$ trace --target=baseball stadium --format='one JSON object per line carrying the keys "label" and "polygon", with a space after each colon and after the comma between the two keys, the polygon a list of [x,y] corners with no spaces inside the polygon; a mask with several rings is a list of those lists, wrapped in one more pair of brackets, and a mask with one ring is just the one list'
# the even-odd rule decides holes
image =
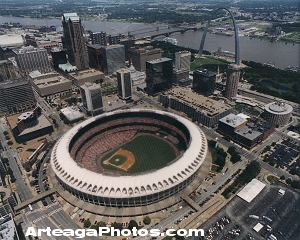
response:
{"label": "baseball stadium", "polygon": [[183,190],[193,181],[207,154],[207,142],[204,133],[192,122],[182,117],[172,113],[157,110],[143,109],[130,109],[105,113],[78,124],[61,137],[54,147],[51,156],[51,168],[53,172],[53,176],[63,191],[82,201],[100,206],[115,207],[130,207],[143,206],[161,201]]}

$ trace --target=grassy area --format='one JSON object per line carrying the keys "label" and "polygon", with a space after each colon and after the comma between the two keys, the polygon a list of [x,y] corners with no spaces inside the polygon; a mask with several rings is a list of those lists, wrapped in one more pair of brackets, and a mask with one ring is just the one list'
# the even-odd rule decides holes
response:
{"label": "grassy area", "polygon": [[281,98],[298,103],[300,103],[300,94],[299,96],[300,88],[300,73],[283,70],[275,68],[258,63],[250,61],[243,61],[248,67],[244,69],[244,79],[248,80],[253,85],[252,90],[254,90],[277,97]]}
{"label": "grassy area", "polygon": [[[133,140],[126,143],[113,151],[108,153],[102,157],[101,162],[102,163],[111,156],[119,149],[122,148],[127,150],[133,153],[135,157],[135,162],[133,166],[128,170],[128,173],[138,173],[157,169],[161,168],[165,166],[169,163],[176,158],[176,153],[172,146],[168,143],[162,139],[156,136],[148,134],[144,134],[136,136]],[[119,170],[111,166],[108,166],[104,164],[101,164],[103,168],[107,169],[111,169]]]}
{"label": "grassy area", "polygon": [[272,184],[278,183],[279,182],[279,178],[273,175],[268,175],[267,178],[268,181]]}
{"label": "grassy area", "polygon": [[213,142],[209,142],[209,150],[211,154],[212,158],[212,162],[213,164],[211,168],[212,171],[216,172],[220,172],[224,168],[226,160],[227,153],[222,149],[224,148],[216,147],[215,147]]}
{"label": "grassy area", "polygon": [[215,58],[211,56],[204,56],[206,57],[196,58],[195,58],[193,62],[191,64],[191,70],[194,70],[202,66],[209,65],[227,65],[229,62],[225,60]]}
{"label": "grassy area", "polygon": [[261,168],[259,163],[255,161],[254,161],[247,165],[247,166],[240,175],[236,178],[232,184],[223,191],[222,195],[226,198],[230,198],[231,195],[236,193],[239,189],[248,183],[253,179],[257,177],[260,172]]}
{"label": "grassy area", "polygon": [[295,43],[300,44],[300,32],[293,32],[291,33],[290,33],[280,38],[280,40],[288,42],[292,42]]}

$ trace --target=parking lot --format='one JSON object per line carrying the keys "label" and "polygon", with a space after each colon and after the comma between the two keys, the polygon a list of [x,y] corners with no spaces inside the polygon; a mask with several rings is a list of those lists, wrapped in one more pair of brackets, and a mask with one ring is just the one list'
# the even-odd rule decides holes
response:
{"label": "parking lot", "polygon": [[[299,194],[290,190],[274,186],[267,185],[263,191],[250,203],[247,202],[236,196],[226,207],[202,227],[205,231],[206,235],[203,239],[211,240],[220,239],[246,239],[250,240],[259,239],[272,239],[271,236],[274,236],[278,240],[295,240],[299,239],[300,233],[300,199]],[[260,230],[256,232],[253,228],[257,225],[260,226]],[[283,189],[285,193],[279,193],[279,189]]]}
{"label": "parking lot", "polygon": [[298,161],[295,160],[299,158],[299,145],[297,142],[290,139],[283,139],[282,141],[278,143],[268,151],[265,154],[264,159],[272,165],[276,165],[281,168],[283,169],[287,169],[289,171],[294,168],[294,164]]}

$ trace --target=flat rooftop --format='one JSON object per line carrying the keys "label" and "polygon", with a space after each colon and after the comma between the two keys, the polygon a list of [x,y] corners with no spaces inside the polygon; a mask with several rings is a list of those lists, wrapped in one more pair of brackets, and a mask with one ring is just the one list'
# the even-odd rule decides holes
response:
{"label": "flat rooftop", "polygon": [[172,62],[172,59],[164,57],[162,58],[160,58],[148,61],[147,62],[151,64],[154,64],[166,62],[171,60]]}
{"label": "flat rooftop", "polygon": [[84,70],[78,71],[68,74],[71,76],[76,79],[78,79],[78,80],[87,78],[91,77],[104,75],[104,73],[95,69],[88,69]]}
{"label": "flat rooftop", "polygon": [[68,107],[64,108],[60,110],[61,114],[63,114],[68,121],[75,121],[81,119],[85,118],[84,117],[84,114],[82,113],[78,110],[71,107]]}
{"label": "flat rooftop", "polygon": [[39,72],[35,72],[37,71],[33,72],[30,75],[33,80],[33,82],[36,86],[40,88],[44,88],[57,85],[64,83],[72,83],[72,81],[55,72],[52,72],[44,74],[39,74]]}
{"label": "flat rooftop", "polygon": [[200,95],[189,88],[179,87],[175,87],[165,92],[165,95],[169,95],[180,100],[185,102],[197,108],[202,112],[209,116],[213,116],[223,112],[232,108],[228,105],[224,103],[202,95]]}
{"label": "flat rooftop", "polygon": [[247,122],[247,118],[240,116],[242,115],[236,115],[231,113],[226,116],[220,119],[219,121],[234,128],[239,126]]}
{"label": "flat rooftop", "polygon": [[263,190],[266,185],[260,181],[256,179],[254,179],[246,185],[237,195],[238,196],[244,200],[249,203]]}
{"label": "flat rooftop", "polygon": [[263,133],[246,126],[245,126],[240,129],[236,130],[236,134],[240,135],[250,140],[253,140],[260,136]]}
{"label": "flat rooftop", "polygon": [[[24,129],[19,135],[20,136],[27,134],[32,133],[41,129],[48,128],[46,127],[51,127],[52,125],[48,119],[44,115],[40,115],[38,118],[38,122],[37,124],[30,127]],[[15,115],[9,118],[8,119],[9,123],[12,129],[16,127],[17,125],[18,119],[19,118]]]}

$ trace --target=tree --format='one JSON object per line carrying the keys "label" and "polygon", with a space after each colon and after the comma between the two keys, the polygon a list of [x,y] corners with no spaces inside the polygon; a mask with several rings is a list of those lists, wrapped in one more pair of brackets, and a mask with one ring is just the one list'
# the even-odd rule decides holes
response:
{"label": "tree", "polygon": [[148,216],[147,216],[143,219],[143,223],[146,225],[149,225],[151,222],[151,218]]}
{"label": "tree", "polygon": [[89,219],[86,219],[84,222],[84,228],[89,228],[91,225],[91,223]]}
{"label": "tree", "polygon": [[232,154],[236,153],[236,148],[234,146],[230,146],[227,151],[230,155],[234,155]]}
{"label": "tree", "polygon": [[240,154],[239,154],[236,152],[235,152],[231,154],[231,156],[230,160],[233,164],[234,163],[241,161],[241,157]]}
{"label": "tree", "polygon": [[129,224],[128,225],[128,229],[132,230],[134,227],[138,228],[138,225],[136,221],[134,220],[130,220]]}
{"label": "tree", "polygon": [[280,180],[285,180],[285,176],[283,174],[280,178]]}
{"label": "tree", "polygon": [[111,227],[114,227],[116,229],[121,229],[119,230],[123,229],[123,225],[120,223],[119,223],[116,222],[112,223]]}

